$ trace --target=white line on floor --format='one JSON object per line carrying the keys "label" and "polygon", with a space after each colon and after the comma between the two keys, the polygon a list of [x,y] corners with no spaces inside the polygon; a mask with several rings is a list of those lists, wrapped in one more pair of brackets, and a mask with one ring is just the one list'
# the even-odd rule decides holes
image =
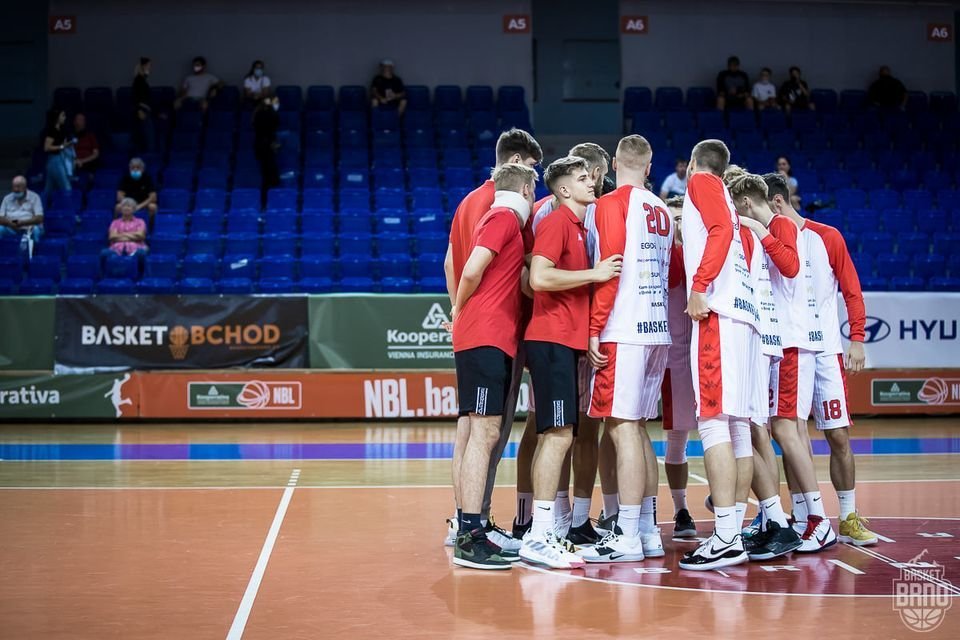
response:
{"label": "white line on floor", "polygon": [[291,474],[290,480],[291,484],[285,488],[272,523],[268,532],[256,564],[230,629],[227,635],[227,640],[239,640],[242,636],[266,568],[292,496],[295,490],[296,479],[299,475],[299,469],[295,469]]}
{"label": "white line on floor", "polygon": [[865,572],[841,561],[836,559],[830,559],[829,562],[855,575],[865,575]]}
{"label": "white line on floor", "polygon": [[880,540],[886,543],[893,543],[896,541],[892,539],[882,535],[875,533],[876,537]]}
{"label": "white line on floor", "polygon": [[[688,471],[688,477],[704,485],[709,485],[707,478],[694,473]],[[748,497],[748,502],[755,506],[759,506],[758,501],[753,498]],[[658,458],[658,462],[665,465],[665,463],[663,459]]]}

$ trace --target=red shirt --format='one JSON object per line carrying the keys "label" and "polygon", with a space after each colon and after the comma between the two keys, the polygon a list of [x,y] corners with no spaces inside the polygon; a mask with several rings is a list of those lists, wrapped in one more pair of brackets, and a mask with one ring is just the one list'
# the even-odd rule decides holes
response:
{"label": "red shirt", "polygon": [[477,225],[470,248],[471,254],[475,246],[485,247],[496,254],[483,273],[479,286],[462,308],[458,310],[453,329],[454,353],[479,347],[488,346],[498,348],[512,358],[516,356],[521,324],[521,300],[520,277],[524,262],[524,251],[519,220],[515,212],[507,207],[499,207],[489,211]]}
{"label": "red shirt", "polygon": [[461,202],[455,212],[452,222],[450,234],[455,282],[459,285],[463,269],[472,249],[473,236],[475,229],[480,221],[490,210],[493,203],[496,189],[493,180],[488,180],[479,187],[468,194]]}
{"label": "red shirt", "polygon": [[83,160],[88,158],[95,151],[99,149],[99,145],[96,136],[88,131],[80,135],[76,144],[75,145],[75,152],[78,160]]}
{"label": "red shirt", "polygon": [[[533,314],[525,334],[525,339],[560,344],[578,351],[586,351],[589,335],[590,303],[591,285],[584,285],[564,291],[536,291],[534,295]],[[587,270],[591,268],[586,243],[586,231],[583,224],[569,207],[561,205],[538,224],[533,250],[533,256],[541,256],[551,261],[559,269],[567,271]]]}

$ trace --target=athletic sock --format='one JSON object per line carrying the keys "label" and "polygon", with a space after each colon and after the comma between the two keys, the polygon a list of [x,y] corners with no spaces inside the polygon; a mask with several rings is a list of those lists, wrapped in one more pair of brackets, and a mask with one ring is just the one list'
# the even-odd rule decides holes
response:
{"label": "athletic sock", "polygon": [[825,510],[824,509],[820,492],[816,491],[803,494],[807,506],[808,514],[821,517],[822,518],[826,518]]}
{"label": "athletic sock", "polygon": [[612,494],[602,494],[603,502],[603,514],[605,518],[609,518],[609,517],[617,514],[619,510],[619,493],[614,493]]}
{"label": "athletic sock", "polygon": [[737,502],[735,505],[735,520],[736,526],[738,530],[742,528],[744,520],[747,507],[747,503],[743,502]]}
{"label": "athletic sock", "polygon": [[571,514],[571,507],[569,499],[569,491],[558,491],[555,501],[555,516],[558,521],[565,519]]}
{"label": "athletic sock", "polygon": [[591,498],[583,498],[574,496],[573,505],[572,527],[576,528],[583,525],[588,521],[589,517],[591,502]]}
{"label": "athletic sock", "polygon": [[463,513],[461,517],[461,533],[475,530],[482,527],[481,518],[479,513],[472,514],[468,513]]}
{"label": "athletic sock", "polygon": [[783,528],[787,528],[788,524],[785,512],[783,510],[780,497],[777,495],[765,500],[760,501],[760,505],[763,521],[762,529],[767,530],[768,522],[772,521],[776,522]]}
{"label": "athletic sock", "polygon": [[531,535],[541,538],[545,537],[547,533],[552,531],[554,527],[554,501],[544,500],[534,500],[533,515],[531,529]]}
{"label": "athletic sock", "polygon": [[688,509],[686,498],[686,489],[671,489],[671,493],[675,509],[675,515],[682,509]]}
{"label": "athletic sock", "polygon": [[619,505],[619,510],[617,523],[621,530],[624,537],[629,538],[635,538],[639,536],[640,524],[642,505]]}
{"label": "athletic sock", "polygon": [[736,506],[726,507],[719,507],[715,505],[715,532],[723,541],[728,542],[732,541],[735,536],[740,533],[740,528],[736,521]]}
{"label": "athletic sock", "polygon": [[523,526],[529,523],[532,517],[533,499],[533,493],[525,493],[517,492],[517,516],[516,520],[517,524]]}
{"label": "athletic sock", "polygon": [[808,510],[805,498],[803,493],[791,493],[791,499],[793,507],[793,515],[796,522],[804,522],[807,520]]}
{"label": "athletic sock", "polygon": [[653,532],[656,526],[656,496],[643,497],[641,504],[640,519],[639,529],[641,533],[649,533]]}
{"label": "athletic sock", "polygon": [[846,519],[850,513],[856,512],[856,508],[855,489],[854,490],[844,491],[837,491],[840,507],[840,521],[846,520]]}

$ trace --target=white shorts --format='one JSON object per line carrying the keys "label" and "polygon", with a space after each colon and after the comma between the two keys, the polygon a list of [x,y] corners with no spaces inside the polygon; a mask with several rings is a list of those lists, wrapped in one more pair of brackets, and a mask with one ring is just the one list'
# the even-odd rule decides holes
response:
{"label": "white shorts", "polygon": [[801,420],[805,420],[810,416],[813,401],[817,362],[817,353],[797,348],[784,348],[784,355],[782,360],[773,364],[770,379],[770,388],[771,416]]}
{"label": "white shorts", "polygon": [[754,388],[755,395],[754,402],[754,413],[750,420],[755,424],[762,426],[769,426],[774,403],[770,385],[773,379],[775,369],[779,362],[769,355],[761,353],[757,366],[757,373]]}
{"label": "white shorts", "polygon": [[813,393],[813,412],[818,430],[827,430],[852,426],[852,421],[850,417],[846,379],[842,354],[824,354],[816,356],[815,377]]}
{"label": "white shorts", "polygon": [[691,371],[689,363],[676,362],[669,365],[665,371],[661,391],[662,396],[663,430],[689,431],[697,430],[696,405],[693,388]]}
{"label": "white shorts", "polygon": [[[592,380],[594,371],[586,356],[581,356],[578,360],[578,369],[577,373],[578,387],[578,412],[584,414],[588,413],[591,392]],[[528,412],[536,413],[536,408],[534,395],[531,391],[529,395],[528,406]]]}
{"label": "white shorts", "polygon": [[609,358],[607,366],[594,372],[588,416],[595,418],[611,417],[623,420],[655,419],[658,415],[657,402],[659,398],[667,359],[668,345],[639,345],[615,343],[600,343],[600,352]]}
{"label": "white shorts", "polygon": [[699,419],[711,418],[722,414],[735,418],[750,419],[755,413],[754,408],[757,402],[757,372],[761,351],[760,333],[751,325],[711,312],[706,319],[694,322],[691,343],[691,363],[692,381]]}

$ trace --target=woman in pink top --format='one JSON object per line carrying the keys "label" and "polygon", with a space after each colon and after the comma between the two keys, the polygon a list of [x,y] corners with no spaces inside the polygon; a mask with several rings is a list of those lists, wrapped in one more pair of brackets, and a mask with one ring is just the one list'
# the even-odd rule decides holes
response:
{"label": "woman in pink top", "polygon": [[146,233],[146,224],[144,220],[134,216],[136,202],[130,198],[124,198],[120,204],[121,217],[113,220],[109,228],[110,250],[119,255],[135,255],[148,249],[145,243]]}

